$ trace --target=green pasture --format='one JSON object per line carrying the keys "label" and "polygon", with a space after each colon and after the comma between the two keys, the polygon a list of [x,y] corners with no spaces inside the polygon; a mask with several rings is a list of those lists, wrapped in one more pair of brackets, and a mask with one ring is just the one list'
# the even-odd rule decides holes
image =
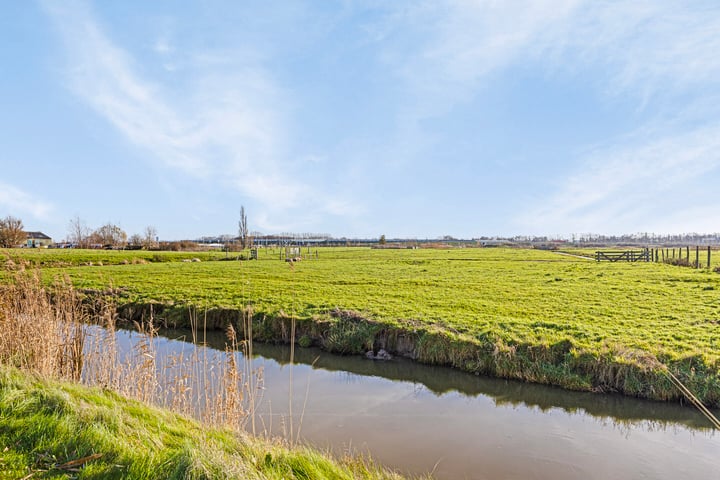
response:
{"label": "green pasture", "polygon": [[432,326],[478,338],[493,335],[507,344],[554,345],[566,340],[576,349],[597,353],[605,349],[639,349],[670,361],[695,356],[717,371],[720,342],[720,273],[654,263],[621,263],[597,262],[547,251],[508,249],[442,249],[392,250],[328,248],[303,250],[304,260],[291,264],[280,260],[280,250],[261,250],[258,261],[170,262],[43,269],[46,280],[65,274],[81,289],[106,289],[109,285],[122,292],[118,302],[157,302],[195,306],[200,309],[253,307],[256,313],[269,315],[286,314],[300,319],[324,316],[333,309],[354,310],[369,318],[393,324]]}

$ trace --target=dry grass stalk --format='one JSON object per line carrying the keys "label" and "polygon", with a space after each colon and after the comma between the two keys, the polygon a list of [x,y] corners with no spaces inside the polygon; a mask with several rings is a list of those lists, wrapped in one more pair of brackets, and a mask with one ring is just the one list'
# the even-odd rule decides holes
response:
{"label": "dry grass stalk", "polygon": [[[84,339],[84,331],[79,322],[86,319],[74,290],[65,288],[66,284],[64,280],[55,285],[57,293],[51,299],[51,294],[41,283],[39,276],[36,272],[18,272],[13,283],[1,287],[0,296],[0,362],[42,375],[77,381],[80,377],[83,366],[82,350]],[[78,322],[67,321],[72,318],[77,318]]]}
{"label": "dry grass stalk", "polygon": [[[229,329],[225,358],[206,347],[195,348],[190,356],[183,352],[164,356],[158,354],[159,339],[152,315],[136,325],[137,332],[132,334],[132,348],[124,353],[117,341],[119,333],[116,327],[116,310],[112,304],[104,302],[90,306],[85,304],[67,280],[56,282],[51,288],[45,287],[38,272],[21,271],[7,284],[0,286],[0,362],[46,377],[76,381],[113,390],[124,396],[193,416],[209,424],[241,429],[255,410],[255,403],[262,385],[262,372],[253,371],[251,365],[252,339],[243,343],[246,362],[241,369],[233,352],[239,351],[235,329]],[[197,317],[193,314],[192,322],[197,326]]]}

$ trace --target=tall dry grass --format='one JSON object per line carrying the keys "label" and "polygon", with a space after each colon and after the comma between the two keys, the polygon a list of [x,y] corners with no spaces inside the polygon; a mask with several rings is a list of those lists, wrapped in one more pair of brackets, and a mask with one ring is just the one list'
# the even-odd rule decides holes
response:
{"label": "tall dry grass", "polygon": [[43,376],[76,381],[80,379],[84,361],[83,348],[85,337],[83,324],[88,318],[74,289],[66,287],[67,283],[63,281],[57,282],[52,295],[42,286],[38,272],[22,272],[16,274],[12,282],[0,286],[0,362]]}
{"label": "tall dry grass", "polygon": [[[10,282],[0,285],[0,362],[45,377],[79,382],[112,390],[124,396],[192,416],[209,425],[243,429],[254,414],[255,406],[262,391],[262,371],[251,369],[251,342],[239,341],[234,328],[228,327],[226,350],[223,355],[206,347],[193,348],[190,353],[159,354],[158,348],[162,341],[158,337],[152,314],[137,325],[129,347],[118,343],[117,314],[113,304],[105,301],[91,305],[87,304],[67,280],[58,281],[48,287],[44,285],[38,272],[22,271],[15,273]],[[239,350],[246,354],[241,365],[236,354]],[[193,335],[198,331],[197,318],[193,315]],[[193,338],[194,342],[204,344],[203,339]]]}

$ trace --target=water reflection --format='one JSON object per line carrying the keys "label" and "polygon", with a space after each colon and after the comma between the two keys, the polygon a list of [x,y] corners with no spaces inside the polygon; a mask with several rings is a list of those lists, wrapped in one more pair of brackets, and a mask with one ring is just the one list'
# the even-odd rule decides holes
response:
{"label": "water reflection", "polygon": [[[369,361],[361,357],[333,355],[316,348],[295,348],[293,362],[297,365],[311,365],[315,368],[335,372],[341,372],[348,384],[364,376],[381,377],[390,380],[419,384],[434,394],[439,395],[456,392],[469,397],[486,396],[492,399],[497,406],[521,406],[536,408],[543,412],[553,409],[561,409],[569,413],[583,413],[621,425],[629,423],[642,423],[653,429],[668,425],[680,424],[696,430],[712,430],[712,426],[708,420],[693,408],[676,404],[648,401],[615,394],[598,395],[585,392],[574,392],[548,386],[472,375],[455,369],[423,365],[399,357],[389,362]],[[255,343],[253,349],[256,356],[274,360],[281,366],[289,364],[290,346]],[[204,344],[221,351],[225,348],[226,338],[221,332],[207,332]],[[161,333],[168,338],[184,340],[189,338],[188,332],[181,330],[167,330]],[[720,411],[715,411],[716,415],[720,415]]]}
{"label": "water reflection", "polygon": [[[597,395],[511,381],[484,378],[445,368],[430,367],[399,359],[388,362],[375,362],[356,357],[334,356],[316,349],[295,349],[294,365],[289,365],[289,347],[255,344],[253,364],[262,369],[266,388],[258,410],[257,422],[263,432],[295,439],[342,454],[348,450],[370,454],[378,462],[407,474],[432,473],[439,479],[475,478],[482,479],[514,478],[561,479],[651,478],[655,479],[700,478],[719,478],[716,458],[720,441],[705,419],[692,408],[633,399],[617,395]],[[195,348],[181,340],[191,338],[185,331],[164,331],[161,351]],[[222,333],[209,333],[204,342],[221,356],[226,343]]]}

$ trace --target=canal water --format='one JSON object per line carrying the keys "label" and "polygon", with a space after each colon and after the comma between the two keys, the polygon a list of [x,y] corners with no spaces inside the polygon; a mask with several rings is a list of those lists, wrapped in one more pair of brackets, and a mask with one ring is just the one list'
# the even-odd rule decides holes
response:
{"label": "canal water", "polygon": [[[294,363],[290,364],[290,347],[254,344],[251,369],[261,372],[264,387],[257,403],[256,432],[296,440],[341,455],[348,452],[370,455],[376,462],[407,475],[430,474],[439,479],[661,479],[676,480],[680,478],[720,479],[720,436],[706,419],[691,407],[645,401],[621,396],[571,392],[556,388],[481,377],[446,368],[423,366],[400,358],[385,362],[333,355],[316,349],[295,348]],[[155,339],[157,355],[189,355],[195,348],[221,359],[226,355],[224,335],[210,332],[201,347],[188,342],[189,332],[167,331]],[[118,344],[128,350],[141,337],[135,332],[118,331]]]}

